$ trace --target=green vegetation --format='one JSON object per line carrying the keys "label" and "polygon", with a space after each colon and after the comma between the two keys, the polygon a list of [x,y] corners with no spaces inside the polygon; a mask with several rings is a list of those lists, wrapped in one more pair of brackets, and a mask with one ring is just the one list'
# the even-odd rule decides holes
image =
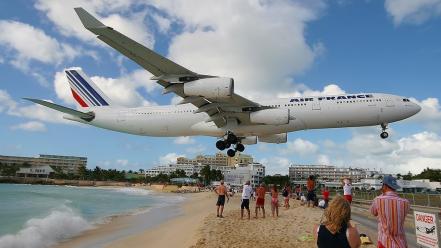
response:
{"label": "green vegetation", "polygon": [[27,163],[19,164],[13,164],[11,165],[0,163],[0,175],[5,176],[15,176],[16,172],[18,171],[20,167],[27,167],[31,166]]}
{"label": "green vegetation", "polygon": [[280,187],[287,185],[285,184],[290,182],[289,176],[287,175],[284,176],[280,175],[275,175],[273,176],[265,176],[263,180],[266,185],[274,184]]}

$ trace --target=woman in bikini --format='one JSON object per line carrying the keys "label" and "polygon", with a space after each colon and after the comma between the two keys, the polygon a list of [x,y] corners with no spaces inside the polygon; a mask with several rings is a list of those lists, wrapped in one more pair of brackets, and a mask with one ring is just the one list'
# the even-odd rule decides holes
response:
{"label": "woman in bikini", "polygon": [[278,200],[278,195],[277,186],[275,185],[273,185],[271,192],[271,198],[272,196],[271,202],[271,206],[272,214],[273,218],[275,213],[276,213],[276,217],[278,217],[278,209],[279,205]]}

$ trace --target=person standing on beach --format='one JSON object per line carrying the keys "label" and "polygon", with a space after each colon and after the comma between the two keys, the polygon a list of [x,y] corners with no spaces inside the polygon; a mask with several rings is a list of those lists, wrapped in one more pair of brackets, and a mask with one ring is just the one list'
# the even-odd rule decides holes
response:
{"label": "person standing on beach", "polygon": [[315,206],[314,202],[315,198],[315,185],[314,176],[312,175],[310,175],[307,181],[307,197],[306,195],[307,201],[307,206],[310,207],[311,202],[312,204],[313,209]]}
{"label": "person standing on beach", "polygon": [[314,228],[314,232],[317,240],[317,248],[356,248],[360,247],[361,243],[358,231],[355,227],[352,226],[350,222],[351,214],[351,208],[349,202],[340,196],[336,196],[330,203],[328,208],[324,212],[325,221],[321,225]]}
{"label": "person standing on beach", "polygon": [[328,188],[329,187],[325,186],[322,193],[324,202],[325,202],[324,208],[326,208],[328,205],[329,201],[329,197],[330,193]]}
{"label": "person standing on beach", "polygon": [[387,174],[383,179],[383,184],[381,190],[382,194],[373,200],[370,210],[373,215],[377,217],[378,223],[378,248],[406,248],[408,247],[405,234],[404,225],[405,219],[410,209],[410,204],[408,200],[403,198],[400,198],[396,192],[400,187],[397,183],[397,179]]}
{"label": "person standing on beach", "polygon": [[257,187],[256,194],[257,198],[256,199],[255,214],[255,218],[259,217],[258,216],[258,209],[262,209],[263,218],[265,218],[265,210],[264,206],[265,200],[265,196],[266,190],[263,183],[262,182],[258,188]]}
{"label": "person standing on beach", "polygon": [[252,187],[250,185],[250,181],[246,181],[245,185],[243,187],[241,203],[241,219],[243,219],[244,211],[244,209],[246,209],[248,214],[248,219],[250,219],[250,216],[249,203],[252,191]]}
{"label": "person standing on beach", "polygon": [[291,188],[289,184],[290,183],[286,183],[286,184],[282,192],[282,196],[284,197],[284,205],[285,209],[289,209],[290,206],[289,203],[290,198],[291,194]]}
{"label": "person standing on beach", "polygon": [[351,205],[352,202],[352,188],[351,179],[349,178],[345,178],[343,181],[343,185],[344,197]]}
{"label": "person standing on beach", "polygon": [[215,190],[215,192],[218,196],[218,199],[216,204],[217,208],[217,217],[223,218],[223,212],[225,201],[225,196],[229,202],[229,198],[228,194],[227,189],[224,185],[224,181],[222,180],[221,179],[220,184]]}
{"label": "person standing on beach", "polygon": [[271,205],[272,217],[275,217],[274,215],[276,212],[276,216],[277,218],[279,213],[278,208],[279,207],[278,196],[277,186],[274,184],[271,191]]}

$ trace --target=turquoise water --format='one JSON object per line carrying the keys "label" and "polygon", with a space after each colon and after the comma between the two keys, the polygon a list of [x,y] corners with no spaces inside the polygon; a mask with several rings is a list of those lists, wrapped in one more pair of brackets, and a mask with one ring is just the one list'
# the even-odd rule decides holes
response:
{"label": "turquoise water", "polygon": [[92,228],[94,224],[105,221],[107,217],[124,214],[135,214],[145,212],[152,208],[170,205],[183,200],[177,196],[162,196],[147,190],[135,188],[93,188],[57,186],[31,185],[0,184],[0,248],[13,247],[47,247],[54,244],[58,241],[76,235],[85,230]]}

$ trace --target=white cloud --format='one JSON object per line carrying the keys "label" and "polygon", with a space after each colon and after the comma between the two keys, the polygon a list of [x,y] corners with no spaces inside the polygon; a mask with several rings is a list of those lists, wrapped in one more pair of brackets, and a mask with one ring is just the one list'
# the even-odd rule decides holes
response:
{"label": "white cloud", "polygon": [[422,108],[420,112],[408,120],[421,124],[430,130],[439,131],[441,130],[441,125],[439,124],[441,121],[441,106],[440,106],[438,98],[428,98],[424,100],[420,101],[417,100],[413,98],[411,98],[412,101],[418,104]]}
{"label": "white cloud", "polygon": [[395,25],[399,25],[404,23],[415,24],[420,24],[424,22],[433,17],[437,17],[441,15],[441,0],[420,0],[416,1],[408,0],[385,0],[385,9],[392,17]]}
{"label": "white cloud", "polygon": [[322,91],[312,90],[307,87],[308,86],[302,85],[298,88],[298,90],[291,92],[280,93],[279,92],[278,97],[282,98],[295,97],[311,96],[328,95],[339,95],[347,93],[337,85],[335,84],[329,84],[324,87]]}
{"label": "white cloud", "polygon": [[236,83],[235,88],[240,93],[246,93],[247,96],[259,93],[263,91],[274,94],[285,91],[293,85],[292,78],[308,69],[319,54],[323,49],[322,44],[308,44],[305,39],[305,27],[307,23],[316,19],[325,5],[320,1],[297,2],[287,1],[212,1],[155,1],[155,7],[166,13],[168,18],[182,26],[184,30],[172,39],[169,49],[169,56],[178,63],[194,71],[205,74],[233,77]]}
{"label": "white cloud", "polygon": [[0,46],[4,47],[2,54],[10,64],[28,74],[33,75],[42,85],[47,85],[46,79],[34,68],[30,68],[29,64],[33,61],[36,61],[47,64],[53,64],[57,65],[67,60],[71,60],[80,54],[80,49],[71,46],[65,43],[58,42],[56,39],[49,36],[42,30],[21,22],[6,20],[0,20],[0,42]]}
{"label": "white cloud", "polygon": [[329,165],[331,163],[329,157],[327,155],[321,154],[317,156],[317,164],[322,165]]}
{"label": "white cloud", "polygon": [[289,167],[291,163],[289,159],[285,157],[273,157],[269,158],[263,158],[258,161],[264,165],[265,165],[265,171],[266,175],[273,175],[275,174],[288,175]]}
{"label": "white cloud", "polygon": [[186,157],[186,155],[184,154],[169,153],[165,155],[160,157],[159,159],[159,163],[162,165],[172,164],[176,163],[176,159],[179,157]]}
{"label": "white cloud", "polygon": [[[145,106],[156,105],[156,103],[148,100],[143,97],[139,91],[139,90],[143,90],[148,93],[152,93],[154,89],[159,87],[156,83],[150,80],[151,74],[143,69],[139,69],[118,78],[108,78],[100,76],[90,76],[91,80],[107,95],[114,104],[128,107]],[[76,103],[71,94],[70,88],[63,69],[63,71],[56,73],[54,77],[54,87],[58,98],[69,104],[76,104]]]}
{"label": "white cloud", "polygon": [[13,100],[11,96],[9,95],[7,91],[0,89],[0,112],[4,112],[9,115],[14,116],[37,120],[45,122],[70,124],[74,123],[66,120],[62,118],[63,114],[54,110],[36,104],[26,105],[22,105]]}
{"label": "white cloud", "polygon": [[395,140],[392,137],[386,140],[381,140],[377,135],[363,134],[355,134],[351,139],[347,141],[346,146],[341,146],[339,150],[327,155],[333,159],[338,160],[345,165],[356,166],[367,168],[373,168],[380,169],[385,172],[392,173],[405,173],[410,170],[413,173],[420,173],[422,169],[428,167],[436,169],[441,169],[441,137],[435,133],[425,131]]}
{"label": "white cloud", "polygon": [[37,121],[32,121],[28,122],[16,125],[11,127],[12,130],[21,130],[33,132],[42,132],[46,131],[46,127],[45,124]]}
{"label": "white cloud", "polygon": [[183,98],[177,95],[174,95],[171,100],[170,103],[172,105],[177,105]]}
{"label": "white cloud", "polygon": [[195,142],[196,141],[192,138],[188,136],[181,136],[179,137],[178,137],[173,141],[175,145],[176,144],[183,145],[194,144]]}
{"label": "white cloud", "polygon": [[34,5],[36,9],[44,13],[50,21],[52,21],[60,33],[69,37],[75,37],[81,40],[98,44],[103,45],[103,43],[97,39],[94,34],[84,28],[74,10],[75,7],[82,7],[99,19],[105,24],[114,28],[124,34],[149,47],[153,47],[154,43],[154,38],[144,21],[147,11],[137,12],[130,12],[135,3],[139,7],[139,1],[121,0],[103,0],[89,1],[85,0],[67,1],[61,1],[39,0]]}
{"label": "white cloud", "polygon": [[288,141],[285,148],[280,149],[280,153],[285,155],[287,154],[298,155],[302,156],[309,155],[316,153],[318,149],[318,145],[315,144],[307,140],[301,139],[302,138],[298,138],[292,141]]}
{"label": "white cloud", "polygon": [[152,14],[153,19],[154,19],[158,26],[159,31],[164,34],[166,34],[169,30],[171,26],[171,20],[168,19],[160,15],[156,14]]}

